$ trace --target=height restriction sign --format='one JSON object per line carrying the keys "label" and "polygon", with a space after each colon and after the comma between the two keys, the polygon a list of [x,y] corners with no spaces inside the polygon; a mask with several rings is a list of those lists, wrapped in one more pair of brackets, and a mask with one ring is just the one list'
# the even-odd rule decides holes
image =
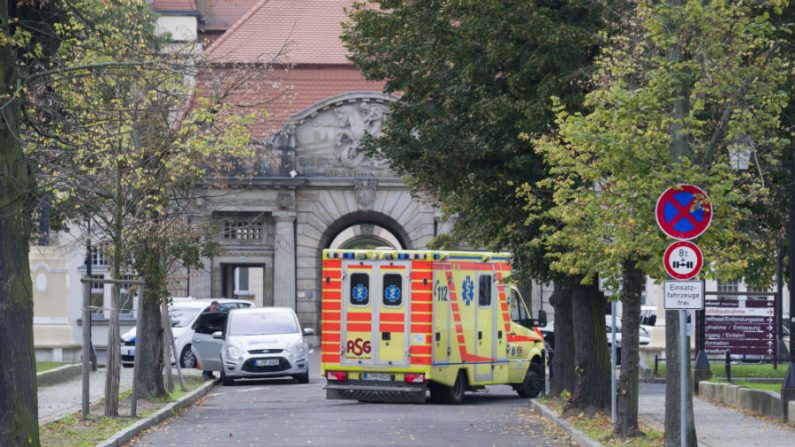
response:
{"label": "height restriction sign", "polygon": [[656,219],[659,226],[665,234],[675,239],[684,240],[694,239],[704,233],[711,223],[712,217],[712,208],[708,201],[706,193],[696,186],[685,184],[665,190],[659,198],[656,207]]}
{"label": "height restriction sign", "polygon": [[694,244],[688,241],[677,241],[669,246],[664,253],[663,260],[665,271],[673,278],[679,280],[686,280],[696,277],[703,267],[703,256],[701,250]]}

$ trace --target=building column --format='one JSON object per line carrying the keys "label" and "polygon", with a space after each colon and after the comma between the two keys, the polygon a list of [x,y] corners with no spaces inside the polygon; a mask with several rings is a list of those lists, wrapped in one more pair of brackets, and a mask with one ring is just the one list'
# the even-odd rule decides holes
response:
{"label": "building column", "polygon": [[295,213],[287,213],[283,214],[274,214],[275,224],[275,241],[273,273],[273,286],[274,306],[296,308],[296,256],[294,224],[296,217]]}

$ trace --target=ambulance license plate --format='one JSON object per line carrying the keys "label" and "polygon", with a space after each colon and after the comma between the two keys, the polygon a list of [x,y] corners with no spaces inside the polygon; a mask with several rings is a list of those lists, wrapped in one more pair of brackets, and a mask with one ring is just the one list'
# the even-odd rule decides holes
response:
{"label": "ambulance license plate", "polygon": [[383,373],[364,373],[364,380],[390,381],[392,380],[392,378],[391,374]]}
{"label": "ambulance license plate", "polygon": [[275,366],[279,364],[279,360],[277,359],[258,359],[256,360],[255,361],[255,366]]}

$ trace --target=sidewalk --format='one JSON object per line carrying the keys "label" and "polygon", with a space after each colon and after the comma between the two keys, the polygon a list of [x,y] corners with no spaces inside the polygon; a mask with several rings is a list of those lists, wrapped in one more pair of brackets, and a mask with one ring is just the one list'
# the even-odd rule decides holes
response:
{"label": "sidewalk", "polygon": [[[58,419],[76,411],[80,411],[82,406],[82,375],[72,380],[49,386],[38,387],[38,409],[39,423],[43,424]],[[97,372],[91,372],[89,381],[90,391],[89,395],[91,403],[98,402],[104,398],[106,372],[106,368],[98,368]],[[120,393],[131,389],[133,368],[122,368],[120,380]]]}
{"label": "sidewalk", "polygon": [[[795,429],[791,430],[756,417],[748,416],[737,410],[712,404],[695,396],[693,402],[697,437],[700,446],[711,447],[721,447],[741,444],[745,447],[755,446],[774,447],[789,447],[795,444]],[[665,384],[651,384],[641,383],[639,395],[639,416],[640,420],[658,430],[663,431],[665,410]]]}

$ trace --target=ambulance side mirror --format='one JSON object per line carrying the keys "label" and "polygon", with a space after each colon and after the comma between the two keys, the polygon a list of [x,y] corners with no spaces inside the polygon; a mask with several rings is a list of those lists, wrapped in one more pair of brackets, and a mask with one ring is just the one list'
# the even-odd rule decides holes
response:
{"label": "ambulance side mirror", "polygon": [[537,324],[535,325],[543,327],[547,325],[547,315],[546,311],[542,310],[539,310],[538,313]]}

